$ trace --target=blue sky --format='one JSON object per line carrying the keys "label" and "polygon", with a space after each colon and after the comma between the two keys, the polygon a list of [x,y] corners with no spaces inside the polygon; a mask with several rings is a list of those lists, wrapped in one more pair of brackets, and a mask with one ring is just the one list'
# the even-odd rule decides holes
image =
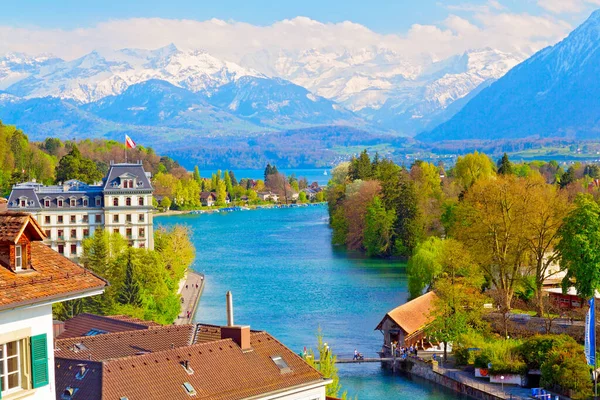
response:
{"label": "blue sky", "polygon": [[[27,0],[2,2],[2,24],[11,26],[73,29],[92,26],[100,22],[112,19],[125,19],[134,17],[207,20],[213,18],[246,22],[257,25],[268,25],[281,20],[304,16],[323,22],[338,22],[349,20],[366,26],[379,33],[397,33],[406,31],[413,24],[434,24],[444,19],[450,14],[464,16],[477,7],[485,6],[489,1],[478,1],[400,0],[305,0],[299,1],[279,0],[228,0],[224,1],[188,0]],[[548,9],[538,4],[562,2],[561,8],[567,9],[566,3],[572,3],[573,9],[582,3],[584,12],[593,6],[594,0],[503,0],[499,4],[514,13],[527,13],[533,15],[543,15],[549,13]],[[573,13],[561,13],[563,17],[569,20],[578,20],[580,12]]]}

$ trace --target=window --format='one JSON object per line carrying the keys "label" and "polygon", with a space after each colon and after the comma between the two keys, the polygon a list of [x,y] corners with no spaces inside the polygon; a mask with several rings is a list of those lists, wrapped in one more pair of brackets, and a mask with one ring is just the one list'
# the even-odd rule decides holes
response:
{"label": "window", "polygon": [[291,370],[286,362],[282,357],[278,355],[273,355],[275,356],[271,356],[272,361],[276,364],[277,367],[279,367],[281,373],[284,373],[291,372]]}
{"label": "window", "polygon": [[91,329],[91,330],[87,332],[84,336],[94,336],[102,334],[106,334],[109,332],[100,329],[94,328]]}
{"label": "window", "polygon": [[89,229],[85,229],[84,228],[83,233],[84,238],[88,238],[89,236]]}
{"label": "window", "polygon": [[76,205],[76,199],[72,199],[74,198],[70,199],[70,205],[71,207],[75,207]]}
{"label": "window", "polygon": [[119,223],[119,215],[117,214],[118,215],[113,215],[113,222],[115,223]]}
{"label": "window", "polygon": [[59,231],[58,229],[58,238],[60,239],[64,239],[64,232],[61,228]]}
{"label": "window", "polygon": [[51,220],[50,216],[45,216],[44,221],[46,224],[50,224],[51,222]]}
{"label": "window", "polygon": [[112,230],[114,231],[112,232],[116,233],[120,233],[119,229],[117,228]]}
{"label": "window", "polygon": [[73,239],[76,239],[77,235],[76,229],[71,229],[70,233],[70,237]]}
{"label": "window", "polygon": [[113,206],[119,206],[119,199],[115,197],[114,199],[113,197]]}
{"label": "window", "polygon": [[89,221],[89,217],[87,214],[83,216],[83,221],[84,223],[88,223]]}
{"label": "window", "polygon": [[143,206],[144,204],[144,199],[143,197],[139,197],[138,200],[138,204],[139,206]]}
{"label": "window", "polygon": [[145,219],[145,215],[143,214],[139,214],[138,220],[140,221],[138,222],[144,222]]}
{"label": "window", "polygon": [[102,221],[102,216],[100,214],[96,214],[95,217],[95,222],[97,223],[101,223]]}
{"label": "window", "polygon": [[87,207],[89,203],[87,198],[84,198],[82,201],[83,206],[86,207]]}
{"label": "window", "polygon": [[126,200],[126,206],[131,206],[132,204],[131,198],[129,197],[127,197]]}
{"label": "window", "polygon": [[57,202],[57,206],[59,207],[63,207],[63,201],[62,199],[58,199]]}
{"label": "window", "polygon": [[77,246],[75,244],[71,244],[70,247],[70,254],[72,255],[76,255],[77,253]]}
{"label": "window", "polygon": [[126,234],[127,238],[132,238],[132,230],[131,228],[127,228],[126,230]]}
{"label": "window", "polygon": [[22,207],[26,207],[27,203],[25,199],[21,199],[20,202],[20,206]]}
{"label": "window", "polygon": [[45,199],[44,202],[44,206],[46,207],[50,207],[51,202],[50,201],[49,199]]}
{"label": "window", "polygon": [[132,221],[132,216],[131,214],[127,214],[126,217],[126,222],[131,223]]}
{"label": "window", "polygon": [[144,238],[145,236],[145,228],[139,228],[139,232],[138,236],[141,238]]}
{"label": "window", "polygon": [[96,200],[96,207],[100,207],[101,205],[101,198],[97,197]]}
{"label": "window", "polygon": [[60,244],[58,246],[58,253],[60,254],[64,254],[64,245]]}
{"label": "window", "polygon": [[191,396],[197,395],[196,394],[196,392],[192,385],[188,382],[184,382],[183,385],[184,388],[187,394],[188,394]]}
{"label": "window", "polygon": [[70,218],[70,223],[76,223],[76,217],[75,215],[71,215]]}
{"label": "window", "polygon": [[60,214],[57,218],[57,222],[60,224],[64,223],[63,222],[63,216],[61,215]]}
{"label": "window", "polygon": [[45,230],[45,234],[47,238],[50,238],[51,234],[51,230]]}
{"label": "window", "polygon": [[20,353],[21,341],[15,341],[0,345],[0,386],[3,394],[9,394],[21,389],[21,355]]}
{"label": "window", "polygon": [[23,259],[22,254],[22,246],[20,245],[16,245],[15,248],[15,269],[16,271],[20,271],[22,268],[22,263]]}

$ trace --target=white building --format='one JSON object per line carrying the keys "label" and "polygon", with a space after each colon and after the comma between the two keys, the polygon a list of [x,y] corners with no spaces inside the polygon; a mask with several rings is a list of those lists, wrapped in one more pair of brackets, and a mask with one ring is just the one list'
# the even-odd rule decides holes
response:
{"label": "white building", "polygon": [[47,186],[34,182],[23,183],[14,186],[8,201],[8,210],[29,212],[37,219],[47,237],[46,244],[59,253],[76,260],[83,252],[82,241],[94,233],[95,229],[102,228],[112,233],[117,232],[127,239],[133,247],[154,249],[152,211],[152,196],[153,190],[148,174],[144,170],[142,164],[137,164],[111,164],[109,171],[101,183],[94,185],[89,185],[76,180],[65,181],[62,185]]}
{"label": "white building", "polygon": [[0,399],[5,400],[27,399],[32,400],[55,399],[55,387],[52,304],[103,293],[106,282],[46,246],[42,242],[44,235],[38,223],[28,213],[0,212]]}

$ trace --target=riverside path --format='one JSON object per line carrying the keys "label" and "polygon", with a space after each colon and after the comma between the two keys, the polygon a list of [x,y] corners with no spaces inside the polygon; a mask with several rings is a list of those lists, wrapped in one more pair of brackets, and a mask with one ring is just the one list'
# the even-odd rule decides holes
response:
{"label": "riverside path", "polygon": [[194,317],[205,284],[204,275],[189,270],[180,284],[179,291],[181,302],[181,311],[174,323],[176,325],[188,324],[193,322]]}

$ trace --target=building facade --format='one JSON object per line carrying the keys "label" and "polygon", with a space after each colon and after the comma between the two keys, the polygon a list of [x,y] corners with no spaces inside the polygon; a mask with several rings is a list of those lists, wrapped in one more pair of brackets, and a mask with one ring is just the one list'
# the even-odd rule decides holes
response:
{"label": "building facade", "polygon": [[8,210],[30,212],[41,226],[47,238],[44,242],[54,250],[72,259],[78,259],[83,253],[82,241],[93,234],[95,230],[101,228],[111,233],[119,233],[128,240],[133,247],[154,249],[153,237],[152,202],[153,189],[148,174],[144,170],[142,164],[137,164],[111,164],[108,173],[101,183],[89,185],[77,180],[69,180],[60,185],[46,186],[36,182],[27,182],[14,186],[8,200]]}

